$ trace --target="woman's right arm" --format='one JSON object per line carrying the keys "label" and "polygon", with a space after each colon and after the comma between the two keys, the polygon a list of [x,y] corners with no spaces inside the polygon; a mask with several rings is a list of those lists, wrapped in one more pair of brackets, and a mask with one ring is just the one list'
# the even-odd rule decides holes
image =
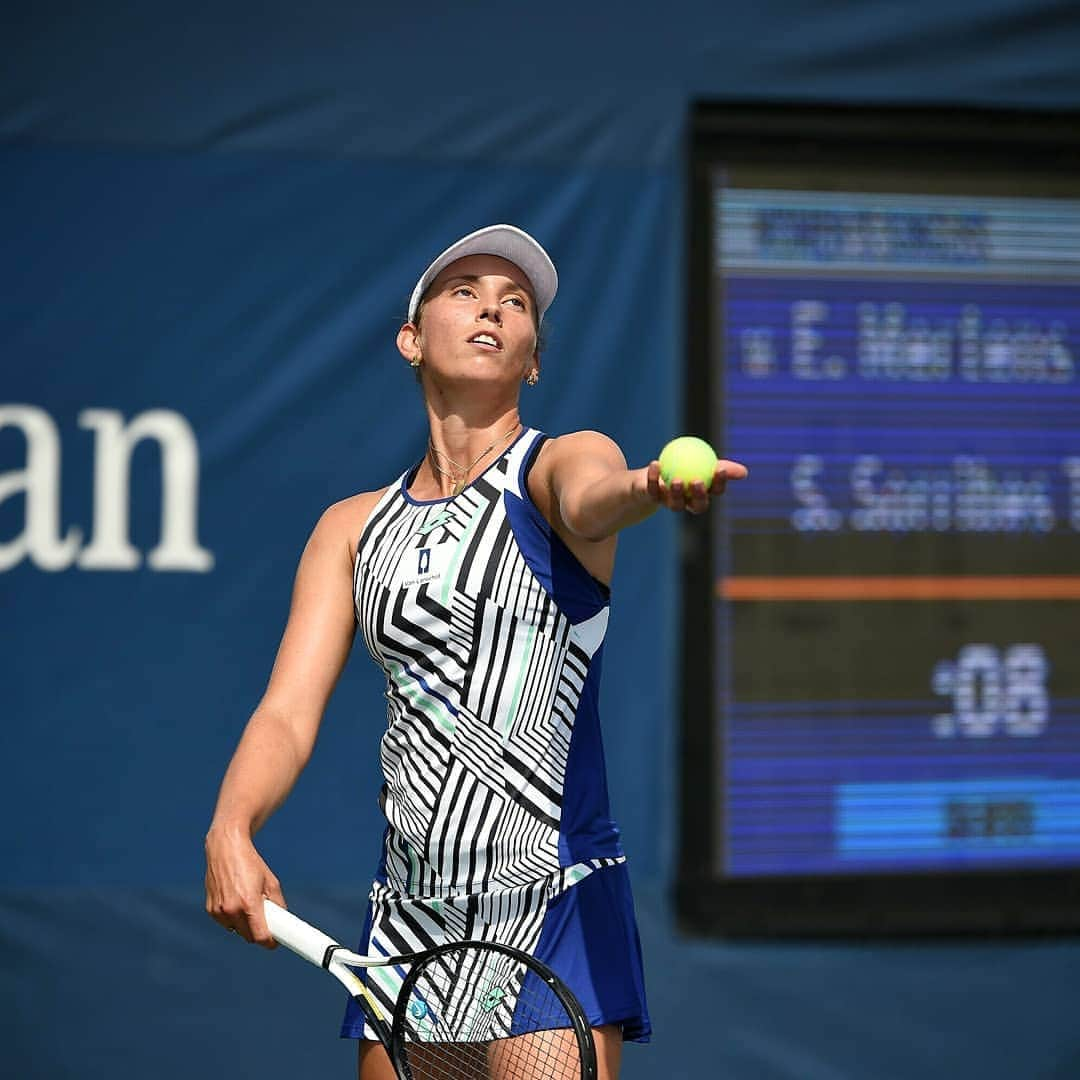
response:
{"label": "woman's right arm", "polygon": [[206,840],[206,910],[215,920],[253,942],[273,947],[262,911],[263,896],[284,904],[279,882],[256,850],[252,838],[289,793],[311,755],[326,704],[346,661],[355,631],[352,591],[353,545],[382,491],[355,496],[329,508],[320,518],[305,547],[296,576],[288,621],[265,694],[248,722],[226,772]]}

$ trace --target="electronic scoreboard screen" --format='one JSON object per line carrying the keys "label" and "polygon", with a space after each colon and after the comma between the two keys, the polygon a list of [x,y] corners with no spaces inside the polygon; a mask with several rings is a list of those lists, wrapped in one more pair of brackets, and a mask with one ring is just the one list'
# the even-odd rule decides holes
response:
{"label": "electronic scoreboard screen", "polygon": [[953,166],[944,184],[929,155],[923,168],[837,162],[811,171],[711,160],[702,171],[707,279],[697,284],[708,305],[709,436],[721,453],[747,463],[751,479],[731,491],[713,518],[708,566],[711,628],[711,877],[720,888],[720,921],[732,929],[1023,929],[1064,923],[1080,865],[1080,196],[1027,194],[1015,176],[1004,175],[999,194],[983,169],[964,191],[964,169]]}

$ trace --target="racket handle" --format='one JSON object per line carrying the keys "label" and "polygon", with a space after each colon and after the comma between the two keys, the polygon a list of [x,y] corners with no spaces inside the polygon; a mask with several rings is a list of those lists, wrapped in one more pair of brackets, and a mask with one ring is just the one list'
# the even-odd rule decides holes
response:
{"label": "racket handle", "polygon": [[314,965],[323,967],[329,949],[340,946],[335,940],[278,905],[272,901],[264,898],[264,911],[269,929],[274,939]]}

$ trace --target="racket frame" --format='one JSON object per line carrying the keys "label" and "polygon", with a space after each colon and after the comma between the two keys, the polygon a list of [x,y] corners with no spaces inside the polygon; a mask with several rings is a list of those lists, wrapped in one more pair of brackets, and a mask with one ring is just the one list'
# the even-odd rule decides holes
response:
{"label": "racket frame", "polygon": [[595,1045],[591,1027],[577,999],[563,981],[544,963],[516,948],[498,943],[478,940],[448,942],[412,956],[396,958],[401,962],[410,964],[410,969],[403,980],[395,1006],[392,1029],[390,1054],[395,1071],[401,1076],[410,1077],[403,1023],[410,999],[412,989],[424,972],[425,965],[443,955],[460,951],[464,947],[503,955],[519,963],[541,979],[565,1010],[579,1050],[582,1080],[595,1080],[597,1069]]}
{"label": "racket frame", "polygon": [[391,1028],[367,986],[351,969],[387,965],[408,960],[408,957],[386,958],[361,956],[347,949],[331,937],[270,900],[264,897],[264,914],[271,934],[277,942],[307,961],[325,970],[342,984],[361,1010],[387,1052],[391,1053]]}
{"label": "racket frame", "polygon": [[[427,961],[466,946],[503,954],[523,964],[542,980],[566,1009],[580,1053],[582,1080],[594,1080],[597,1068],[595,1046],[590,1025],[574,995],[556,974],[539,960],[515,948],[497,943],[481,941],[450,942],[417,953],[388,956],[366,956],[347,949],[336,940],[270,900],[264,898],[264,912],[269,930],[276,941],[310,963],[325,970],[342,984],[361,1010],[390,1057],[393,1069],[400,1076],[410,1076],[404,1054],[402,1019],[410,991]],[[391,1023],[387,1021],[367,986],[351,968],[409,965],[411,970],[405,975],[396,1003]]]}

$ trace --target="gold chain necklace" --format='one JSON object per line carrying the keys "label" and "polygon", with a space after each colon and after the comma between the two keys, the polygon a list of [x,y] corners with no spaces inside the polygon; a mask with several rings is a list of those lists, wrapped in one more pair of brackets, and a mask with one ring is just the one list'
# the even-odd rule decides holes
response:
{"label": "gold chain necklace", "polygon": [[[463,491],[467,483],[470,472],[478,463],[500,443],[505,440],[516,431],[520,424],[519,420],[505,433],[490,444],[467,466],[463,466],[456,462],[447,455],[436,448],[429,435],[429,447],[431,464],[435,471],[453,481],[451,497],[455,497]],[[452,467],[454,471],[445,470],[436,462],[436,457],[443,459]]]}

